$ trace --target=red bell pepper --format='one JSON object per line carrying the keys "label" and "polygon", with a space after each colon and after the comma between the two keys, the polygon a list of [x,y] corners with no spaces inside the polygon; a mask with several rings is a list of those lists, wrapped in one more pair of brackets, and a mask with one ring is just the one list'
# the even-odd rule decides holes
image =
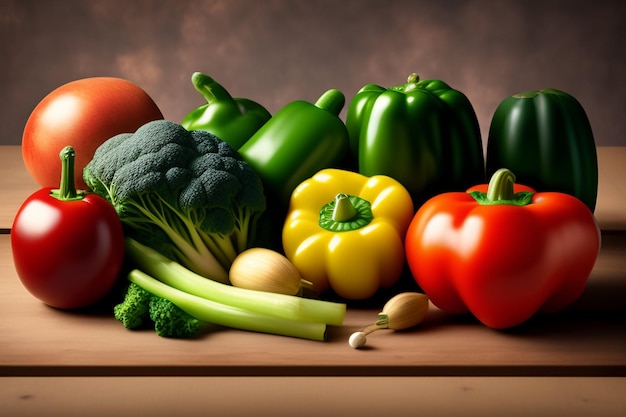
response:
{"label": "red bell pepper", "polygon": [[503,169],[496,171],[489,183],[470,188],[467,192],[453,192],[441,194],[428,200],[417,212],[408,228],[405,245],[408,263],[415,280],[435,305],[444,311],[453,314],[471,313],[486,326],[499,329],[514,327],[526,321],[537,312],[555,312],[568,306],[581,295],[598,255],[601,240],[599,227],[592,213],[586,205],[571,195],[555,192],[536,192],[531,188],[514,183],[515,177],[511,171]]}

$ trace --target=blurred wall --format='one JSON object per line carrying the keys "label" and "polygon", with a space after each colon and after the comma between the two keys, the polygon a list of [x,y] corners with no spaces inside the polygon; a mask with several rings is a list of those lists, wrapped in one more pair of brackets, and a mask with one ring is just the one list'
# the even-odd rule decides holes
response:
{"label": "blurred wall", "polygon": [[390,86],[404,83],[408,73],[417,72],[424,78],[439,78],[467,95],[476,109],[485,143],[491,116],[502,98],[529,89],[558,88],[576,96],[588,113],[598,145],[626,145],[625,43],[626,2],[603,0],[584,1],[566,0],[189,0],[0,0],[0,144],[20,144],[23,127],[32,109],[49,91],[71,80],[93,76],[116,76],[128,79],[143,87],[159,105],[167,119],[179,122],[186,113],[204,102],[189,81],[193,71],[205,72],[224,85],[234,96],[243,96],[262,102],[272,113],[296,98],[315,101],[322,92],[333,87],[344,92],[348,101],[367,82]]}

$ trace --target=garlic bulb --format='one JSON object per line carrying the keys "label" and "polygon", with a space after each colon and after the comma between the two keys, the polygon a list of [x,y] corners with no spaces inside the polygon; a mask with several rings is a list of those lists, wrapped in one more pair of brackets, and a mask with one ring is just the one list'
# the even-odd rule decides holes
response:
{"label": "garlic bulb", "polygon": [[251,248],[239,254],[232,263],[229,273],[229,280],[233,286],[255,290],[291,295],[296,295],[300,293],[303,287],[310,287],[311,283],[303,279],[294,264],[283,255],[275,251],[264,248]]}
{"label": "garlic bulb", "polygon": [[429,306],[429,300],[427,295],[415,292],[405,292],[396,295],[387,301],[382,310],[378,315],[377,321],[361,330],[352,334],[349,340],[350,346],[356,349],[362,347],[366,344],[366,336],[370,333],[377,330],[382,329],[402,330],[411,328],[423,321],[427,314]]}
{"label": "garlic bulb", "polygon": [[386,315],[388,319],[388,323],[387,327],[393,330],[401,330],[413,327],[420,323],[425,317],[428,311],[429,304],[427,295],[415,292],[405,292],[392,297],[384,306],[381,314]]}

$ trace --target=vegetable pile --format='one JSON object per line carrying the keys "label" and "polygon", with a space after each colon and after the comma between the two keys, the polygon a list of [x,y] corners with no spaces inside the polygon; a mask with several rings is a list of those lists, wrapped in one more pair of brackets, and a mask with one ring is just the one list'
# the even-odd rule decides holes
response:
{"label": "vegetable pile", "polygon": [[[129,130],[90,136],[90,160],[78,166],[87,189],[75,193],[66,162],[59,194],[71,196],[68,203],[48,187],[24,203],[12,230],[16,268],[24,284],[43,302],[63,308],[79,308],[101,301],[116,281],[122,284],[123,294],[111,307],[112,315],[127,329],[152,328],[161,337],[194,338],[211,329],[223,327],[322,341],[326,339],[328,326],[342,326],[350,302],[387,300],[376,322],[352,335],[350,346],[361,348],[368,333],[383,328],[406,331],[426,318],[430,303],[450,314],[472,314],[480,323],[493,328],[515,327],[540,312],[563,310],[581,295],[598,255],[601,237],[593,212],[597,190],[597,164],[591,127],[579,103],[566,93],[551,89],[524,93],[506,99],[495,112],[484,157],[477,117],[467,96],[440,80],[423,80],[411,73],[406,83],[387,88],[368,83],[350,100],[345,123],[338,117],[346,102],[341,90],[327,89],[314,104],[296,99],[272,115],[258,102],[233,96],[206,73],[193,73],[192,84],[207,102],[188,113],[180,124],[154,116]],[[29,231],[41,224],[39,206],[46,205],[71,214],[75,203],[92,202],[97,208],[87,226],[98,230],[69,246],[70,226],[55,228],[53,215],[44,216],[51,229],[42,239],[30,239]],[[55,256],[67,255],[64,272],[92,269],[78,279],[65,281],[38,270],[28,270],[27,254],[59,242]],[[86,292],[80,301],[62,302],[35,290],[40,285],[59,295],[80,287]],[[115,110],[133,121],[146,104],[132,102]],[[84,254],[100,254],[80,260],[69,257],[79,244]],[[398,290],[405,274],[416,291]],[[85,120],[65,122],[79,131]],[[95,97],[92,104],[97,110],[106,107]],[[66,143],[76,142],[78,134],[69,134]],[[34,151],[25,140],[25,155]],[[515,183],[517,170],[524,185]],[[486,185],[486,173],[494,177]]]}

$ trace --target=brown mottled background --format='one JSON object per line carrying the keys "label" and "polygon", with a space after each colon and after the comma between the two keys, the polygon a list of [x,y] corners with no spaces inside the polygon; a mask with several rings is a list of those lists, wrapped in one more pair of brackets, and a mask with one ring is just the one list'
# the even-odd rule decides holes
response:
{"label": "brown mottled background", "polygon": [[314,101],[325,90],[338,87],[349,100],[364,83],[375,83],[387,86],[402,84],[410,72],[417,72],[424,78],[440,78],[466,94],[475,107],[485,142],[490,120],[499,101],[512,94],[529,89],[559,88],[577,97],[589,115],[598,145],[626,145],[625,41],[626,3],[621,0],[305,0],[49,0],[0,0],[0,144],[20,144],[23,127],[34,105],[57,86],[78,78],[107,75],[127,78],[144,88],[155,100],[168,120],[179,122],[186,113],[204,101],[190,84],[190,73],[200,70],[214,77],[235,95],[248,97],[263,103],[272,113],[296,98]]}

